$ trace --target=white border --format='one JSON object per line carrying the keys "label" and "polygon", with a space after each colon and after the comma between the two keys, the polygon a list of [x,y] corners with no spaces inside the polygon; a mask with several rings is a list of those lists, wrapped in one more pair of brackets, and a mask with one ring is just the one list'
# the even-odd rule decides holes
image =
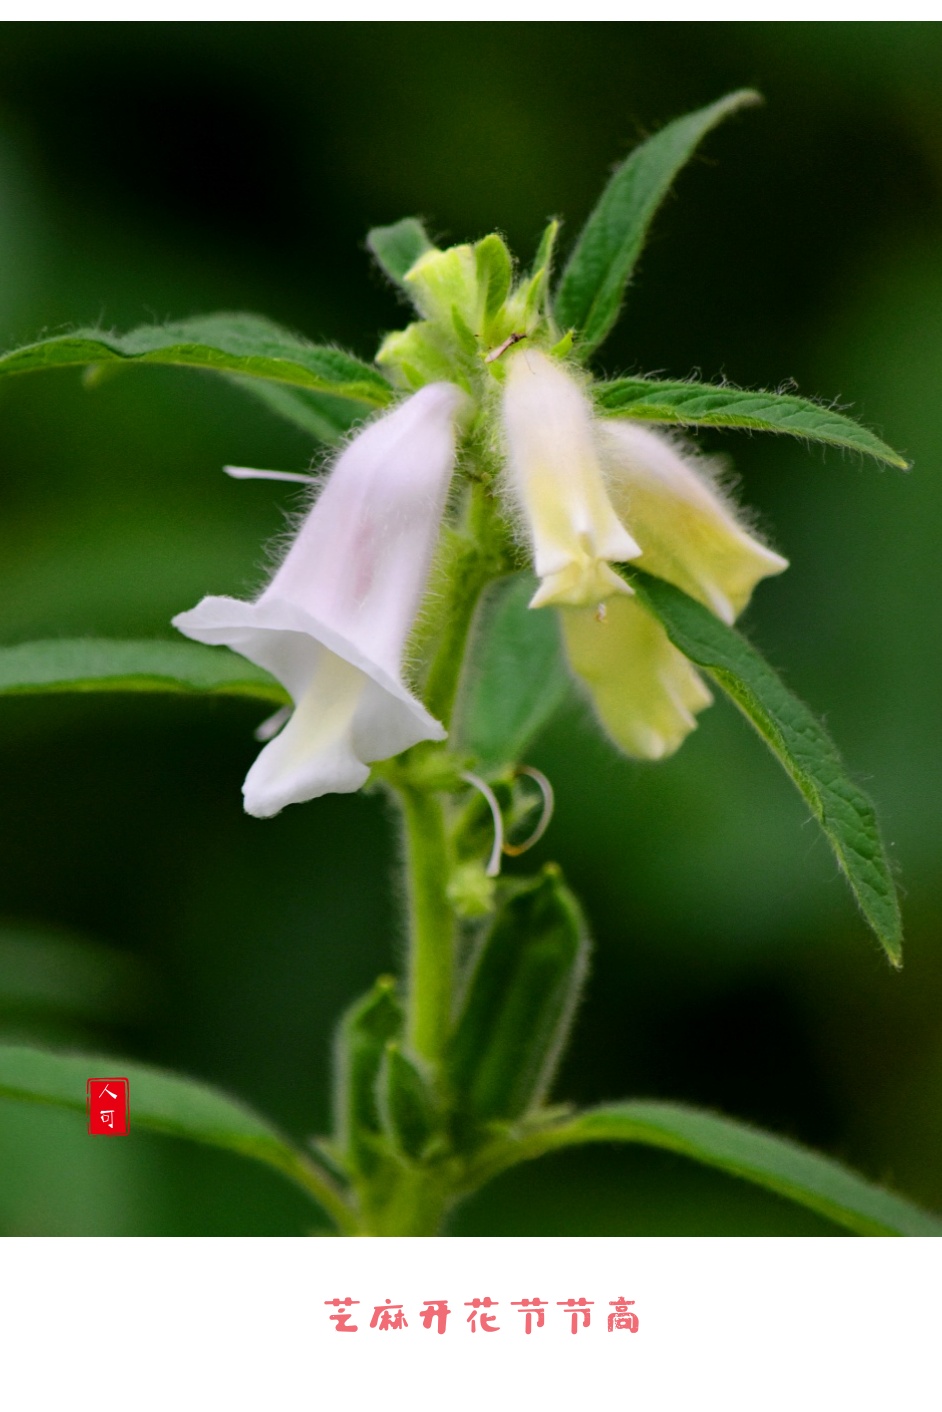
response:
{"label": "white border", "polygon": [[[401,1412],[571,1412],[636,1408],[651,1412],[820,1412],[939,1411],[940,1242],[916,1240],[615,1238],[609,1239],[25,1239],[4,1241],[0,1287],[4,1404],[17,1412],[57,1412],[64,1407],[109,1412],[257,1412],[268,1408]],[[500,1331],[470,1335],[464,1301],[486,1294],[499,1301]],[[338,1336],[323,1301],[348,1295],[361,1301],[358,1333]],[[447,1298],[456,1312],[444,1336],[423,1328],[416,1314],[425,1298]],[[395,1333],[368,1330],[372,1307],[388,1299],[403,1303],[409,1327]],[[544,1328],[527,1337],[511,1300],[536,1295],[551,1301]],[[641,1326],[636,1334],[606,1330],[607,1301],[633,1297]],[[594,1298],[593,1325],[573,1337],[556,1299]]]}

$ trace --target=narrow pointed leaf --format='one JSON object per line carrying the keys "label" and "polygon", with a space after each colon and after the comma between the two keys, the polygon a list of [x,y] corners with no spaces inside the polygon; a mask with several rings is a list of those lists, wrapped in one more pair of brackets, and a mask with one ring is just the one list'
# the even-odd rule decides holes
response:
{"label": "narrow pointed leaf", "polygon": [[499,235],[491,233],[474,246],[475,264],[479,286],[483,294],[485,328],[501,309],[510,289],[513,271],[510,253]]}
{"label": "narrow pointed leaf", "polygon": [[556,244],[560,228],[560,221],[555,218],[549,221],[540,239],[531,271],[531,277],[542,273],[551,267]]}
{"label": "narrow pointed leaf", "polygon": [[678,172],[710,130],[740,108],[761,101],[758,94],[747,90],[735,92],[708,106],[673,121],[635,149],[616,170],[581,233],[562,276],[553,309],[560,327],[576,329],[578,349],[586,355],[598,347],[615,323],[625,291],[654,216]]}
{"label": "narrow pointed leaf", "polygon": [[282,686],[264,671],[228,649],[183,642],[69,639],[41,641],[0,648],[0,695],[101,692],[175,692],[244,697],[273,705],[287,705],[290,699]]}
{"label": "narrow pointed leaf", "polygon": [[260,316],[241,313],[223,313],[160,326],[143,326],[123,336],[98,329],[82,329],[27,345],[0,355],[0,377],[62,367],[150,364],[191,367],[228,375],[233,374],[313,389],[333,396],[354,399],[370,406],[384,406],[393,397],[388,383],[375,369],[341,350],[314,345]]}
{"label": "narrow pointed leaf", "polygon": [[895,886],[872,803],[849,776],[832,741],[808,708],[787,689],[775,672],[743,637],[675,586],[634,569],[622,569],[626,579],[635,589],[642,604],[661,622],[674,645],[719,684],[759,733],[797,786],[824,831],[865,918],[895,966],[901,965],[901,921]]}
{"label": "narrow pointed leaf", "polygon": [[784,434],[865,454],[904,470],[909,463],[879,438],[847,416],[798,396],[679,381],[674,382],[640,378],[627,378],[596,385],[596,402],[604,415],[628,417],[688,427],[738,428]]}
{"label": "narrow pointed leaf", "polygon": [[405,275],[422,255],[434,248],[421,222],[415,218],[405,218],[391,225],[373,228],[367,235],[367,246],[385,273],[396,283],[402,285]]}
{"label": "narrow pointed leaf", "polygon": [[0,1046],[0,1097],[85,1112],[86,1106],[86,1082],[89,1077],[123,1076],[129,1079],[130,1130],[147,1129],[232,1151],[271,1166],[304,1188],[345,1230],[351,1227],[350,1213],[328,1177],[294,1147],[273,1126],[244,1103],[209,1086],[179,1075],[108,1056],[54,1053],[22,1046]]}
{"label": "narrow pointed leaf", "polygon": [[501,1168],[556,1150],[589,1143],[631,1142],[667,1149],[770,1190],[817,1213],[858,1234],[872,1236],[942,1236],[942,1218],[874,1184],[843,1165],[794,1142],[709,1112],[668,1103],[637,1101],[608,1105],[587,1111],[546,1130],[525,1135],[516,1149],[506,1147],[504,1158],[478,1174],[478,1180],[488,1178]]}
{"label": "narrow pointed leaf", "polygon": [[556,241],[560,227],[559,221],[553,219],[548,224],[541,238],[528,279],[523,283],[523,318],[525,326],[529,326],[530,320],[542,310],[548,309],[549,299],[549,284]]}
{"label": "narrow pointed leaf", "polygon": [[488,594],[480,607],[473,648],[464,676],[456,738],[459,749],[471,752],[486,772],[521,761],[529,745],[556,710],[569,690],[569,676],[562,653],[556,614],[530,612],[527,606],[537,588],[537,580],[527,572],[500,581]]}

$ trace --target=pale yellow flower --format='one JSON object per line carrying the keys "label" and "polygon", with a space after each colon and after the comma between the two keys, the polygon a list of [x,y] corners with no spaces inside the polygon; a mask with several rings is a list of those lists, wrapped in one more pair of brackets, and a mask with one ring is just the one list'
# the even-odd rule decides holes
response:
{"label": "pale yellow flower", "polygon": [[[672,583],[700,601],[725,622],[732,623],[748,602],[754,587],[764,577],[782,572],[788,562],[748,532],[698,460],[669,437],[636,423],[612,420],[599,424],[597,435],[611,503],[642,549],[635,565]],[[696,724],[695,715],[713,700],[700,675],[670,642],[662,626],[636,601],[613,597],[600,609],[563,609],[563,635],[570,664],[586,688],[599,719],[616,744],[631,757],[657,759],[673,753]]]}
{"label": "pale yellow flower", "polygon": [[532,544],[535,570],[542,582],[530,605],[535,608],[551,604],[594,605],[615,594],[626,595],[631,591],[610,564],[635,559],[642,551],[620,521],[607,492],[600,461],[590,403],[576,381],[559,362],[536,349],[520,349],[509,359],[501,413],[507,449],[509,492],[521,514]]}

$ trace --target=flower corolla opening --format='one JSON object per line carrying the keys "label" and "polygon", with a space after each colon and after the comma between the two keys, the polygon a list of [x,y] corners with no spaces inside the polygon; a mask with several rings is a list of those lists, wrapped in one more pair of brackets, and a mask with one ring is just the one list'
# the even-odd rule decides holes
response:
{"label": "flower corolla opening", "polygon": [[713,698],[702,679],[683,654],[671,644],[662,626],[634,599],[620,598],[608,601],[604,618],[588,609],[563,609],[562,614],[563,638],[570,666],[585,687],[600,723],[621,751],[633,758],[659,760],[673,753],[696,725],[695,714],[711,704]]}
{"label": "flower corolla opening", "polygon": [[502,405],[502,420],[508,458],[508,485],[511,498],[522,513],[532,544],[535,570],[542,582],[529,606],[536,608],[551,604],[593,606],[613,595],[630,595],[631,589],[610,565],[638,558],[642,549],[621,522],[609,498],[598,453],[590,403],[574,378],[555,360],[537,348],[516,350],[508,363]]}
{"label": "flower corolla opening", "polygon": [[[710,476],[709,467],[665,434],[631,422],[609,420],[599,424],[598,441],[612,503],[637,540],[641,550],[636,566],[672,583],[707,606],[719,619],[731,624],[746,605],[760,579],[782,572],[789,563],[746,530]],[[711,703],[712,696],[698,673],[669,640],[663,627],[636,601],[609,601],[604,617],[585,609],[563,611],[563,636],[571,667],[586,687],[598,717],[616,744],[630,757],[658,760],[674,752],[696,725],[695,715]]]}
{"label": "flower corolla opening", "polygon": [[254,602],[212,595],[172,621],[180,631],[202,643],[226,645],[273,674],[288,690],[295,707],[285,725],[258,755],[243,785],[246,812],[269,818],[288,804],[362,787],[372,763],[397,754],[422,740],[444,740],[446,732],[402,681],[403,653],[424,593],[455,460],[455,421],[465,395],[449,382],[428,385],[365,428],[345,448],[272,579]]}

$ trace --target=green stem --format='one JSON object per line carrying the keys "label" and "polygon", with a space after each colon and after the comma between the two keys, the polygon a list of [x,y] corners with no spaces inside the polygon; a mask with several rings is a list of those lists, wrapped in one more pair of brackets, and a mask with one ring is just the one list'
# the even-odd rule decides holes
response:
{"label": "green stem", "polygon": [[439,1177],[418,1171],[411,1172],[401,1171],[396,1178],[388,1179],[382,1202],[364,1209],[361,1234],[371,1236],[437,1236],[450,1201],[448,1194]]}
{"label": "green stem", "polygon": [[410,944],[408,986],[408,1044],[416,1055],[436,1067],[448,1034],[451,1016],[455,936],[455,919],[446,891],[451,866],[443,806],[440,797],[403,783],[398,787],[405,822],[406,866],[410,923]]}
{"label": "green stem", "polygon": [[424,694],[426,705],[433,716],[447,724],[451,716],[463,666],[471,626],[481,593],[487,584],[507,570],[505,535],[496,515],[492,496],[483,485],[472,485],[466,531],[456,541],[452,559],[447,570],[446,599],[438,647],[430,667]]}
{"label": "green stem", "polygon": [[[396,781],[404,816],[407,887],[410,915],[407,1040],[414,1054],[437,1067],[450,1029],[454,973],[455,917],[446,893],[451,861],[444,806],[434,784],[414,774]],[[444,587],[444,611],[439,630],[439,642],[429,670],[424,696],[429,712],[447,724],[450,720],[476,607],[483,588],[506,568],[504,539],[490,494],[482,484],[472,486],[465,529],[456,540]]]}

